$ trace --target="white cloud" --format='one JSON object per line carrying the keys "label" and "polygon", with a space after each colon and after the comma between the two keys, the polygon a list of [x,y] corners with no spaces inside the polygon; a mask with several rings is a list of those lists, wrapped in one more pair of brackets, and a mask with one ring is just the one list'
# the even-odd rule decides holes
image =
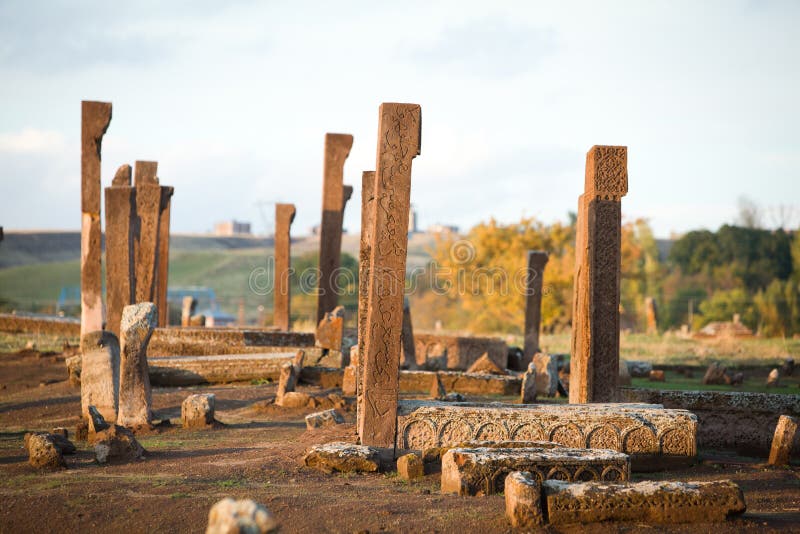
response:
{"label": "white cloud", "polygon": [[63,134],[57,131],[47,130],[42,130],[34,128],[26,128],[18,132],[12,133],[0,133],[0,152],[14,153],[39,154],[44,154],[63,153],[66,148],[66,143]]}

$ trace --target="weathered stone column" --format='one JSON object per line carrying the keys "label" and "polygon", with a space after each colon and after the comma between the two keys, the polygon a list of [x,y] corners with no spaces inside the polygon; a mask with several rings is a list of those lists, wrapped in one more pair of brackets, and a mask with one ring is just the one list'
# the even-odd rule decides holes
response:
{"label": "weathered stone column", "polygon": [[570,403],[607,402],[616,401],[619,366],[619,316],[621,237],[621,199],[628,191],[627,162],[627,146],[595,146],[587,153],[585,191],[579,201],[576,243],[576,268],[574,288],[570,389],[569,394]]}
{"label": "weathered stone column", "polygon": [[274,250],[274,324],[280,331],[290,331],[290,294],[291,240],[290,228],[296,214],[295,204],[276,204]]}
{"label": "weathered stone column", "polygon": [[334,290],[336,274],[340,264],[343,213],[345,202],[343,179],[343,167],[352,147],[353,136],[348,134],[337,134],[327,133],[325,139],[325,151],[323,185],[322,216],[320,228],[320,239],[318,300],[316,324],[318,324],[327,312],[331,311],[337,306],[338,298]]}
{"label": "weathered stone column", "polygon": [[95,406],[102,416],[109,421],[115,421],[117,417],[118,397],[120,370],[120,349],[117,337],[109,331],[94,331],[86,334],[81,341],[81,413],[84,419],[90,419],[89,406]]}
{"label": "weathered stone column", "polygon": [[117,424],[129,427],[149,425],[152,417],[151,409],[152,405],[148,365],[146,354],[148,344],[153,331],[157,324],[157,307],[149,301],[124,307],[121,323],[120,354],[119,411],[118,409]]}
{"label": "weathered stone column", "polygon": [[118,168],[111,187],[105,188],[106,222],[106,290],[107,312],[106,330],[113,332],[118,338],[123,307],[134,303],[134,276],[132,235],[135,223],[135,190],[131,185],[131,166],[126,164]]}
{"label": "weathered stone column", "polygon": [[404,369],[417,369],[416,361],[415,346],[411,316],[409,299],[405,296],[403,307],[402,338],[402,356],[401,367]]}
{"label": "weathered stone column", "polygon": [[359,279],[358,288],[359,292],[357,325],[358,331],[358,358],[356,365],[357,429],[360,429],[360,419],[363,414],[363,395],[364,349],[366,322],[368,303],[369,273],[369,265],[372,243],[372,229],[370,223],[374,217],[375,171],[362,171],[362,178],[360,248],[359,255]]}
{"label": "weathered stone column", "polygon": [[110,123],[112,112],[112,104],[103,102],[82,101],[81,111],[82,115],[81,180],[81,209],[82,213],[81,228],[81,337],[89,332],[103,330],[102,288],[101,271],[101,221],[100,217],[101,205],[101,151],[102,139]]}
{"label": "weathered stone column", "polygon": [[545,251],[528,251],[528,252],[527,264],[525,321],[524,328],[524,342],[522,366],[525,370],[532,361],[534,355],[540,350],[539,343],[543,278],[544,270],[549,257]]}
{"label": "weathered stone column", "polygon": [[168,276],[169,254],[170,231],[171,199],[174,192],[174,188],[170,186],[160,186],[161,192],[159,214],[157,271],[156,276],[156,291],[157,297],[156,304],[161,313],[158,314],[159,326],[164,327],[168,325],[169,319],[168,294]]}
{"label": "weathered stone column", "polygon": [[134,182],[136,190],[136,206],[137,222],[134,235],[135,302],[157,302],[156,283],[158,260],[159,229],[161,198],[161,190],[157,177],[157,162],[141,161],[136,161]]}
{"label": "weathered stone column", "polygon": [[183,327],[190,326],[191,317],[194,315],[197,303],[196,297],[190,296],[184,296],[182,302],[181,325]]}
{"label": "weathered stone column", "polygon": [[380,107],[380,113],[374,196],[375,212],[369,224],[373,241],[370,255],[368,291],[368,306],[366,316],[364,353],[361,357],[364,366],[363,387],[364,391],[363,410],[359,431],[362,444],[383,447],[394,447],[397,427],[397,408],[407,245],[412,161],[420,152],[421,128],[421,107],[415,104],[384,103]]}

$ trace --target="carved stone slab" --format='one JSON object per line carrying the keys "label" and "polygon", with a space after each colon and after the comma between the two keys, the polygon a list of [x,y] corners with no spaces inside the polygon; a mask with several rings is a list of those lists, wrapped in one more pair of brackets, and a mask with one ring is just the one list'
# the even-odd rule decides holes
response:
{"label": "carved stone slab", "polygon": [[524,332],[524,342],[522,368],[527,368],[533,357],[540,350],[539,343],[539,338],[541,318],[541,308],[544,270],[549,257],[545,251],[528,251],[526,284],[525,293],[526,298]]}
{"label": "carved stone slab", "polygon": [[86,333],[81,342],[81,412],[84,419],[89,419],[89,406],[95,406],[104,418],[111,421],[115,421],[117,417],[118,397],[120,370],[120,348],[118,339],[113,333],[104,331]]}
{"label": "carved stone slab", "polygon": [[489,495],[499,493],[503,491],[506,476],[513,471],[526,471],[541,482],[548,479],[555,479],[567,481],[588,481],[592,480],[619,481],[628,480],[630,475],[630,462],[626,454],[608,450],[595,450],[564,448],[519,448],[509,449],[487,448],[464,449],[459,448],[448,451],[442,458],[441,493],[453,493],[461,495]]}
{"label": "carved stone slab", "polygon": [[379,129],[374,196],[375,210],[373,219],[369,223],[372,229],[373,245],[371,249],[368,286],[368,306],[366,316],[364,352],[360,355],[364,364],[362,415],[360,419],[359,434],[362,444],[384,447],[393,447],[395,442],[403,309],[410,201],[411,173],[412,160],[420,153],[421,123],[421,107],[415,104],[384,103],[380,107]]}
{"label": "carved stone slab", "polygon": [[274,269],[274,324],[280,331],[290,331],[290,278],[291,246],[290,229],[296,213],[295,204],[276,204],[275,222]]}
{"label": "carved stone slab", "polygon": [[280,332],[252,329],[188,327],[186,328],[157,328],[154,332],[148,348],[148,356],[199,355],[233,354],[247,352],[256,352],[283,351],[287,347],[310,347],[314,345],[314,333]]}
{"label": "carved stone slab", "polygon": [[556,479],[543,482],[543,496],[550,524],[587,523],[606,521],[630,521],[663,524],[721,521],[745,511],[746,507],[742,490],[730,480],[706,482],[673,482],[651,481],[620,483],[588,482],[570,484]]}
{"label": "carved stone slab", "polygon": [[433,370],[456,370],[465,371],[484,354],[488,353],[489,358],[499,367],[505,370],[508,366],[508,347],[501,338],[483,337],[451,336],[431,334],[419,334],[414,335],[415,343],[415,355],[417,364],[420,369]]}
{"label": "carved stone slab", "polygon": [[633,457],[666,456],[679,457],[689,460],[696,456],[697,418],[688,411],[664,409],[657,405],[627,404],[567,405],[516,405],[460,403],[452,404],[429,401],[401,401],[398,413],[397,448],[418,450],[458,443],[468,440],[525,440],[530,441],[545,440],[576,448],[608,449],[626,453]]}
{"label": "carved stone slab", "polygon": [[[371,254],[373,228],[370,224],[374,217],[375,171],[362,171],[362,187],[361,226],[359,260],[359,291],[357,324],[358,328],[358,337],[357,355],[365,354],[364,347],[367,316],[369,279],[369,265]],[[360,419],[363,414],[363,358],[359,357],[355,363],[355,390],[357,398],[357,428],[361,428]]]}
{"label": "carved stone slab", "polygon": [[105,188],[106,224],[105,234],[106,242],[106,276],[107,314],[106,329],[119,337],[122,311],[124,307],[134,302],[134,277],[133,246],[132,239],[135,226],[135,189],[131,184],[131,166],[126,164],[119,167],[112,182],[112,186]]}

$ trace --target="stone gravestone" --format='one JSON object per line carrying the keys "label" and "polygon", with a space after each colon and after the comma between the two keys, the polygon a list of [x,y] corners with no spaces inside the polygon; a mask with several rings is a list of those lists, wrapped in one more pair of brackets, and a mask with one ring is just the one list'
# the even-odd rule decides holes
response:
{"label": "stone gravestone", "polygon": [[296,213],[294,204],[280,204],[276,204],[274,250],[274,324],[280,331],[290,331],[290,292],[291,244],[290,229]]}
{"label": "stone gravestone", "polygon": [[174,188],[169,186],[160,186],[159,220],[158,231],[158,254],[156,278],[156,292],[157,298],[156,302],[157,308],[162,311],[158,315],[158,326],[163,327],[168,326],[169,320],[168,289],[168,277],[170,230],[171,198],[174,192]]}
{"label": "stone gravestone", "polygon": [[158,183],[157,174],[157,162],[143,161],[136,161],[134,183],[136,189],[135,204],[138,223],[134,233],[134,244],[135,302],[157,302],[156,284],[158,257],[159,231],[161,196],[161,189]]}
{"label": "stone gravestone", "polygon": [[788,465],[791,451],[800,422],[800,418],[784,415],[780,415],[774,435],[769,456],[768,463],[777,466]]}
{"label": "stone gravestone", "polygon": [[118,168],[110,187],[105,188],[106,222],[106,285],[107,315],[106,330],[113,332],[118,338],[122,311],[124,307],[134,302],[134,267],[132,255],[132,233],[134,229],[135,205],[135,190],[131,184],[131,165],[124,164]]}
{"label": "stone gravestone", "polygon": [[[374,216],[375,171],[362,171],[362,188],[361,225],[359,259],[359,287],[357,327],[358,331],[358,358],[356,362],[355,384],[356,388],[357,406],[362,407],[361,401],[363,393],[362,383],[363,379],[363,359],[364,349],[367,309],[369,278],[369,265],[372,243],[372,230],[370,224]],[[357,428],[360,428],[360,418],[363,414],[363,408],[357,410]]]}
{"label": "stone gravestone", "polygon": [[324,164],[322,214],[320,234],[319,275],[317,317],[316,322],[321,321],[325,313],[332,311],[337,305],[338,300],[335,291],[335,280],[340,264],[342,227],[344,206],[346,201],[343,183],[343,167],[353,143],[353,136],[348,134],[337,134],[327,133],[325,139],[325,155]]}
{"label": "stone gravestone", "polygon": [[549,258],[548,253],[541,251],[528,251],[526,286],[526,298],[524,340],[522,367],[524,370],[532,360],[534,355],[540,350],[539,343],[543,278],[544,269]]}
{"label": "stone gravestone", "polygon": [[90,419],[89,406],[95,406],[103,418],[112,421],[117,419],[120,361],[120,349],[118,339],[113,333],[106,331],[89,332],[81,339],[81,412],[84,419]]}
{"label": "stone gravestone", "polygon": [[587,153],[585,191],[579,200],[576,241],[576,266],[574,287],[571,368],[569,396],[570,403],[611,402],[616,401],[619,363],[619,298],[621,239],[621,199],[628,191],[627,148],[622,146],[595,146]]}
{"label": "stone gravestone", "polygon": [[412,160],[420,153],[421,107],[415,104],[384,103],[380,107],[379,129],[374,192],[374,212],[369,224],[373,241],[370,256],[364,352],[361,356],[364,367],[362,409],[359,431],[362,444],[371,446],[394,447],[397,427],[397,409],[407,246]]}
{"label": "stone gravestone", "polygon": [[81,191],[81,337],[89,332],[99,331],[103,329],[102,287],[101,272],[101,147],[103,137],[110,123],[112,112],[112,103],[89,101],[82,101]]}
{"label": "stone gravestone", "polygon": [[121,355],[120,368],[119,409],[116,423],[121,426],[132,427],[149,425],[151,421],[151,391],[146,353],[148,344],[153,331],[157,324],[157,307],[149,301],[124,307],[121,323],[120,350]]}
{"label": "stone gravestone", "polygon": [[403,312],[402,335],[402,356],[401,367],[404,369],[417,369],[415,347],[410,310],[410,305],[409,300],[406,296],[404,299]]}
{"label": "stone gravestone", "polygon": [[196,297],[191,296],[184,296],[182,300],[181,325],[182,327],[190,326],[191,322],[191,318],[194,316],[197,303]]}

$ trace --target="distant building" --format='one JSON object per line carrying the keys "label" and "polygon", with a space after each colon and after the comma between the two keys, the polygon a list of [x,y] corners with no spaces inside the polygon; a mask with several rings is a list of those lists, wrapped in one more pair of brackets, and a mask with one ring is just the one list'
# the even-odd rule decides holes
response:
{"label": "distant building", "polygon": [[248,222],[242,222],[234,220],[219,222],[214,225],[214,234],[218,236],[251,235],[251,224]]}
{"label": "distant building", "polygon": [[459,234],[459,227],[454,225],[449,225],[435,224],[428,227],[427,233],[432,234]]}
{"label": "distant building", "polygon": [[410,207],[409,212],[408,233],[411,234],[418,233],[418,221],[417,212],[414,208],[413,203]]}

